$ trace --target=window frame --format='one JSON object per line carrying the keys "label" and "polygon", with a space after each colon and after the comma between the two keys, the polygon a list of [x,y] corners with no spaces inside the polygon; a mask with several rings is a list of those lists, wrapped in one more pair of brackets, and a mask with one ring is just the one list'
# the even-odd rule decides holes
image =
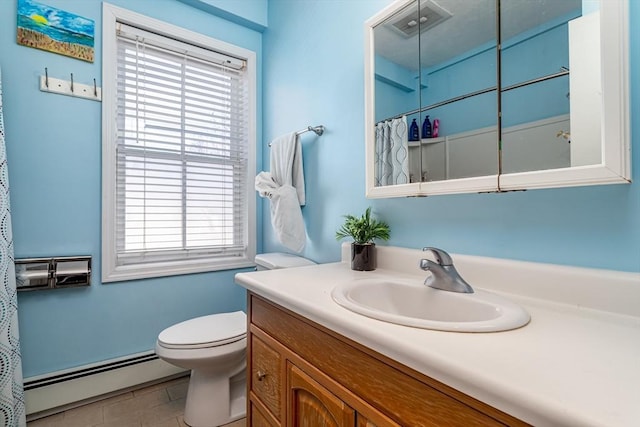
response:
{"label": "window frame", "polygon": [[[195,32],[103,2],[102,105],[102,277],[102,283],[233,269],[253,266],[256,249],[256,202],[254,192],[252,175],[256,169],[256,53],[252,51]],[[116,32],[118,23],[130,25],[166,37],[238,58],[246,61],[249,91],[248,122],[248,159],[246,186],[246,216],[247,220],[245,238],[246,251],[243,257],[220,257],[156,262],[121,265],[117,265],[116,232],[116,169],[117,157],[115,140],[117,136],[116,132],[117,90],[117,39]]]}

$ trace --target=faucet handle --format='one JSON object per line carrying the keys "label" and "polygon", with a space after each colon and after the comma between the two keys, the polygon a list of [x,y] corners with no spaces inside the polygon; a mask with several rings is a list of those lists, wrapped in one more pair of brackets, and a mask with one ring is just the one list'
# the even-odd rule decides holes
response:
{"label": "faucet handle", "polygon": [[442,266],[449,266],[453,265],[453,261],[449,254],[445,251],[441,249],[433,247],[425,247],[421,250],[431,252],[435,258],[437,263]]}

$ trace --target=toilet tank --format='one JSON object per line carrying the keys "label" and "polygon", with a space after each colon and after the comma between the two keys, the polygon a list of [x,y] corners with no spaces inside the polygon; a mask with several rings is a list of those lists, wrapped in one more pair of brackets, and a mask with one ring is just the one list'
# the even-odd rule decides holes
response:
{"label": "toilet tank", "polygon": [[255,256],[256,269],[259,271],[263,270],[267,270],[287,268],[311,265],[315,265],[316,263],[306,258],[295,255],[284,253],[266,253],[262,254],[259,254]]}

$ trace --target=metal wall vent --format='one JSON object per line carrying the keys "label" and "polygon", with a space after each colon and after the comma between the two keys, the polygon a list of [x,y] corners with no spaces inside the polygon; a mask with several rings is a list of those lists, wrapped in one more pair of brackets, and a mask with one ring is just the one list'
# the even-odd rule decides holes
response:
{"label": "metal wall vent", "polygon": [[407,38],[414,36],[418,32],[418,28],[422,32],[426,31],[431,28],[452,17],[452,14],[432,0],[422,0],[420,3],[420,12],[418,15],[418,4],[416,3],[408,8],[403,12],[389,22],[389,27],[404,37]]}

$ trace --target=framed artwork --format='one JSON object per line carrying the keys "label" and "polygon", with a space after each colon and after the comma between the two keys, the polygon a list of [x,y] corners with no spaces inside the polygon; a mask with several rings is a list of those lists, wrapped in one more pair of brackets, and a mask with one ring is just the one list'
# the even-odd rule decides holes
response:
{"label": "framed artwork", "polygon": [[90,62],[94,62],[94,45],[95,21],[81,16],[29,0],[18,0],[17,21],[17,44],[44,50]]}

